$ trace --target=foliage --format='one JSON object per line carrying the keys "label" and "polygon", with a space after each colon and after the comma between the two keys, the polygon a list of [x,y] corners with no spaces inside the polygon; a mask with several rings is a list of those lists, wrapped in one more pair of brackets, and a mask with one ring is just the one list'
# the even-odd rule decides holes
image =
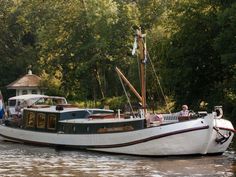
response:
{"label": "foliage", "polygon": [[175,30],[170,39],[169,48],[164,64],[168,70],[164,71],[166,76],[172,75],[169,85],[174,85],[173,92],[178,105],[186,103],[194,107],[198,107],[201,101],[208,102],[213,101],[218,98],[210,96],[217,94],[217,90],[213,90],[215,83],[221,81],[221,70],[219,69],[220,63],[219,57],[216,51],[213,49],[212,44],[218,33],[218,26],[216,22],[216,11],[211,4],[200,1],[197,3],[194,2],[190,3],[182,0],[170,15],[173,19],[174,26]]}
{"label": "foliage", "polygon": [[236,113],[236,59],[235,61],[236,55],[236,30],[235,32],[236,24],[236,13],[235,15],[236,7],[236,3],[233,3],[232,6],[227,7],[223,11],[218,14],[218,19],[217,21],[220,27],[220,32],[216,38],[215,39],[214,45],[220,56],[221,63],[222,67],[222,71],[221,74],[223,77],[222,81],[221,86],[223,89],[224,98],[223,100],[225,109],[230,115],[231,117],[235,117]]}
{"label": "foliage", "polygon": [[3,90],[3,94],[6,95],[6,90],[5,86],[26,72],[29,66],[37,61],[37,50],[35,47],[35,41],[34,36],[27,32],[25,28],[19,23],[18,19],[21,13],[21,11],[17,8],[18,4],[13,1],[9,1],[1,0],[0,13],[0,34],[1,32],[0,41],[0,49],[1,47],[0,54],[1,58],[0,59],[0,67],[1,65],[0,73],[1,77],[0,84],[0,89]]}

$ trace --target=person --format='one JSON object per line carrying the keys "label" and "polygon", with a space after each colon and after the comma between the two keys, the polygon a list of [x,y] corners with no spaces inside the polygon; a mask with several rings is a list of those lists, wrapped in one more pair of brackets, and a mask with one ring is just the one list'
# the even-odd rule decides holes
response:
{"label": "person", "polygon": [[2,96],[0,93],[0,123],[2,123],[2,120],[4,116],[5,110],[4,112],[4,108]]}
{"label": "person", "polygon": [[22,109],[21,103],[22,102],[18,101],[16,107],[15,106],[15,111],[17,116],[20,117],[21,113],[21,107]]}
{"label": "person", "polygon": [[182,105],[182,110],[180,112],[179,116],[184,117],[189,116],[189,112],[188,107],[187,105]]}
{"label": "person", "polygon": [[163,115],[159,114],[153,114],[147,113],[146,117],[146,121],[148,122],[146,122],[148,127],[153,126],[160,125],[163,121],[164,120]]}

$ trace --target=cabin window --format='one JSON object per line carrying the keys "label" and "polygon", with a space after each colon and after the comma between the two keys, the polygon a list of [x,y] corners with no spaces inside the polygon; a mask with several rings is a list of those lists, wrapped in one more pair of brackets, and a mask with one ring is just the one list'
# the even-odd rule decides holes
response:
{"label": "cabin window", "polygon": [[48,122],[47,127],[48,129],[55,130],[56,128],[56,115],[50,114],[48,117]]}
{"label": "cabin window", "polygon": [[22,95],[24,95],[28,94],[27,90],[23,90],[22,93]]}
{"label": "cabin window", "polygon": [[31,94],[32,93],[33,94],[37,94],[37,90],[32,90]]}
{"label": "cabin window", "polygon": [[43,113],[38,113],[37,116],[37,128],[45,128],[46,119],[46,115]]}
{"label": "cabin window", "polygon": [[14,106],[15,108],[16,104],[16,100],[9,100],[9,104],[8,102],[9,106],[13,107],[11,106]]}
{"label": "cabin window", "polygon": [[29,112],[27,118],[27,124],[26,122],[27,126],[28,127],[34,127],[35,123],[35,113],[33,112]]}

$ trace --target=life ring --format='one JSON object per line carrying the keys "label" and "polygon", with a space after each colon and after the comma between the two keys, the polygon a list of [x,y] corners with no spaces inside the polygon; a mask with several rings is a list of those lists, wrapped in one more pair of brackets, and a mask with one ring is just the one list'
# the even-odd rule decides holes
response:
{"label": "life ring", "polygon": [[216,112],[215,118],[219,119],[223,117],[223,111],[222,106],[215,106],[215,114]]}

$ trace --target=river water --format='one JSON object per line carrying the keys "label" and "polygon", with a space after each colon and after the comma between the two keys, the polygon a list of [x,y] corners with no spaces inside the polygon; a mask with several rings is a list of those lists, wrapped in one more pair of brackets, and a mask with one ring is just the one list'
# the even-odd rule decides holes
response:
{"label": "river water", "polygon": [[170,157],[162,157],[157,158],[134,156],[110,154],[85,151],[79,151],[57,150],[53,148],[31,146],[8,142],[0,141],[0,176],[11,176],[18,177],[16,176],[45,177],[56,177],[60,176],[65,177],[94,177],[133,176],[138,177],[140,176],[155,177],[168,176],[166,177],[189,176],[197,177],[201,176],[208,177],[236,176],[236,157],[235,153],[236,149],[236,143],[231,145],[229,149],[223,155],[213,156],[192,156]]}

